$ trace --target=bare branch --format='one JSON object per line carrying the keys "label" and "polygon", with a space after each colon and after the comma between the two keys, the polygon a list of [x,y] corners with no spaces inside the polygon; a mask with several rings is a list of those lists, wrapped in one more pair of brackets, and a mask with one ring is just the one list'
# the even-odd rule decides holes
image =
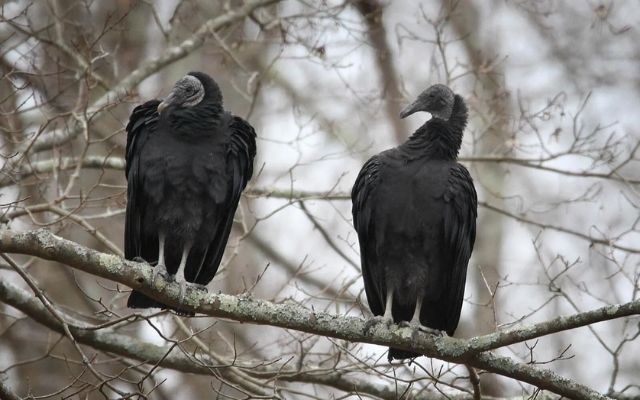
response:
{"label": "bare branch", "polygon": [[[118,257],[101,253],[56,236],[44,229],[22,233],[4,232],[0,245],[0,251],[31,255],[64,263],[80,270],[130,286],[167,304],[215,317],[232,319],[237,321],[281,327],[350,341],[397,347],[451,362],[465,364],[516,379],[570,398],[581,399],[605,399],[605,396],[571,380],[559,377],[551,371],[517,363],[507,357],[497,357],[489,353],[472,354],[465,351],[468,341],[446,337],[435,337],[407,327],[389,326],[381,322],[370,327],[360,318],[315,312],[290,303],[277,304],[253,298],[247,295],[233,296],[222,294],[205,294],[197,290],[188,290],[184,303],[180,303],[180,284],[160,280],[152,281],[152,269],[147,265],[124,260]],[[640,306],[639,302],[633,306],[636,314]]]}
{"label": "bare branch", "polygon": [[[232,9],[225,13],[209,20],[197,29],[194,34],[177,46],[167,48],[162,54],[143,63],[115,86],[93,103],[87,112],[92,120],[113,105],[130,96],[132,90],[145,79],[169,65],[185,57],[203,45],[207,39],[211,37],[213,33],[230,25],[235,22],[245,18],[257,9],[277,3],[282,0],[248,0],[238,9]],[[35,141],[27,144],[21,151],[31,150],[37,152],[61,145],[76,137],[82,130],[80,126],[75,125],[71,129],[55,131],[41,137],[36,137]]]}
{"label": "bare branch", "polygon": [[[119,333],[113,329],[89,329],[85,323],[75,320],[72,316],[64,314],[65,320],[71,322],[70,329],[74,337],[81,343],[99,350],[147,363],[183,372],[204,375],[212,375],[214,370],[224,375],[226,369],[232,367],[228,364],[222,363],[205,354],[200,354],[196,357],[189,356],[183,352],[173,350],[168,346],[160,346]],[[312,383],[335,388],[348,392],[356,392],[390,400],[396,400],[398,393],[405,393],[415,400],[441,400],[445,399],[472,400],[473,395],[446,395],[412,388],[405,384],[385,385],[360,379],[349,372],[329,372],[324,369],[317,368],[317,372],[312,368],[305,373],[292,368],[243,366],[240,362],[233,366],[256,378],[286,382]],[[40,323],[57,332],[63,333],[63,326],[45,309],[43,305],[25,291],[7,282],[0,281],[0,300],[5,303],[14,307]],[[488,400],[498,400],[497,398],[483,397]],[[516,397],[511,400],[524,399],[521,397]],[[543,398],[552,398],[543,394]]]}

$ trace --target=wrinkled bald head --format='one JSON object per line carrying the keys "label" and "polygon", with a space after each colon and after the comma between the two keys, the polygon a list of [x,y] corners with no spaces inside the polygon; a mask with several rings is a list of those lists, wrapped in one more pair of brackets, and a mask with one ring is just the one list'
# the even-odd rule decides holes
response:
{"label": "wrinkled bald head", "polygon": [[212,102],[221,106],[222,104],[222,98],[220,90],[215,81],[209,76],[201,72],[191,72],[177,81],[169,94],[158,106],[158,112],[161,113],[170,106],[178,108],[192,108],[204,103]]}
{"label": "wrinkled bald head", "polygon": [[422,111],[430,113],[434,118],[436,118],[447,120],[451,117],[455,100],[455,95],[451,89],[445,85],[441,84],[435,84],[421,93],[415,101],[404,108],[400,114],[400,118],[404,118],[416,112]]}

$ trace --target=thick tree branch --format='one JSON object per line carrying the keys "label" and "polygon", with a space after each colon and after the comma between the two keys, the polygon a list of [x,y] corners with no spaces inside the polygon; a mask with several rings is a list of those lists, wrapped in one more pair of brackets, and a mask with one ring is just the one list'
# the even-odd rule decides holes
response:
{"label": "thick tree branch", "polygon": [[[227,368],[237,368],[250,375],[260,379],[317,384],[335,388],[348,393],[352,392],[374,396],[381,399],[396,400],[399,393],[406,393],[407,398],[418,400],[472,400],[472,394],[461,394],[455,395],[430,392],[420,389],[414,389],[403,383],[388,385],[360,379],[347,372],[329,372],[325,369],[320,369],[316,372],[313,367],[300,371],[277,367],[272,368],[266,367],[244,366],[236,360],[233,365],[218,362],[205,354],[195,356],[187,355],[175,347],[155,345],[117,332],[117,327],[95,329],[59,310],[67,322],[74,337],[78,342],[98,350],[122,356],[149,364],[188,373],[203,375],[213,375],[213,369],[226,378]],[[10,283],[0,281],[0,300],[24,313],[34,320],[57,332],[63,333],[63,326],[34,296]],[[552,396],[538,395],[537,399],[550,399]],[[527,397],[516,397],[511,400],[522,399]]]}
{"label": "thick tree branch", "polygon": [[[582,399],[607,398],[601,394],[568,379],[560,377],[551,371],[517,363],[507,357],[497,357],[489,353],[474,354],[468,350],[472,342],[482,342],[482,338],[475,338],[467,341],[448,337],[435,337],[407,327],[387,326],[382,322],[367,329],[366,321],[360,318],[315,312],[290,303],[277,304],[253,298],[249,295],[233,296],[222,294],[204,294],[200,291],[188,289],[184,304],[179,303],[179,284],[169,283],[161,279],[152,284],[152,268],[144,264],[127,261],[115,256],[101,253],[56,236],[44,229],[22,233],[4,232],[0,241],[0,251],[31,255],[64,263],[80,270],[130,286],[167,304],[215,317],[226,318],[238,321],[275,326],[351,341],[396,347],[417,352],[446,361],[465,364],[516,379],[569,398]],[[592,321],[616,318],[618,312],[623,315],[637,314],[637,304],[629,309],[622,306],[608,313],[595,313],[590,320],[577,317],[581,321],[575,321],[572,326],[582,326]]]}

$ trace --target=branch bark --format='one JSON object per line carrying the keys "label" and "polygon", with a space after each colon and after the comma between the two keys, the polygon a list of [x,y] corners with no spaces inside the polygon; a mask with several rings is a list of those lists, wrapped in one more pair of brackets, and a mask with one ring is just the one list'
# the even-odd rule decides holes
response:
{"label": "branch bark", "polygon": [[[30,255],[63,263],[80,270],[130,286],[167,304],[215,317],[232,319],[237,321],[275,326],[344,340],[388,346],[414,351],[446,361],[468,365],[518,380],[569,398],[580,399],[605,399],[604,395],[574,381],[558,376],[552,371],[518,363],[509,358],[469,350],[474,342],[478,348],[491,348],[502,339],[507,343],[516,343],[518,336],[512,331],[508,335],[491,340],[483,337],[464,340],[447,337],[435,337],[407,327],[388,326],[382,323],[367,327],[366,321],[360,318],[348,316],[340,316],[312,311],[291,303],[278,304],[253,298],[249,295],[204,294],[200,291],[188,289],[184,303],[179,303],[180,289],[178,283],[170,283],[160,279],[152,280],[152,268],[145,264],[124,260],[119,257],[98,252],[57,236],[45,229],[20,233],[4,232],[0,241],[0,251]],[[590,314],[586,317],[573,317],[567,326],[576,327],[602,320],[640,314],[640,300],[629,304]],[[534,339],[536,328],[530,329],[520,336]],[[556,330],[547,327],[539,330],[542,334]]]}
{"label": "branch bark", "polygon": [[[244,366],[235,361],[233,365],[220,363],[205,354],[190,356],[173,346],[162,346],[149,343],[130,336],[118,333],[115,326],[98,330],[92,329],[63,311],[59,311],[67,322],[74,337],[78,342],[98,350],[140,361],[150,365],[155,365],[187,373],[202,375],[212,375],[214,370],[226,377],[226,368],[238,368],[244,373],[261,379],[316,384],[335,388],[349,393],[353,392],[370,395],[381,399],[396,400],[399,393],[404,393],[407,398],[418,400],[470,400],[474,397],[470,394],[455,395],[429,392],[420,389],[414,389],[405,384],[384,385],[352,376],[347,372],[328,373],[326,369],[319,369],[309,368],[303,372],[291,369]],[[10,283],[0,280],[0,300],[24,313],[34,320],[59,333],[63,333],[63,327],[34,296]],[[9,393],[10,388],[0,386],[0,396]],[[551,399],[551,396],[537,395],[536,399]],[[14,392],[14,397],[6,397],[10,399],[20,399]],[[519,396],[511,400],[529,398]],[[488,396],[483,398],[491,400]]]}

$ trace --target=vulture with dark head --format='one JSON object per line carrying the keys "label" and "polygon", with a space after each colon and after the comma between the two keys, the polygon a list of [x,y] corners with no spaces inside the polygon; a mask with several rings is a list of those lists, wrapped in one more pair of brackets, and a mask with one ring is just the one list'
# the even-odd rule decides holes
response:
{"label": "vulture with dark head", "polygon": [[[256,153],[256,134],[251,125],[241,118],[224,111],[220,89],[212,77],[200,72],[191,72],[177,82],[164,100],[152,100],[134,108],[127,126],[126,177],[128,182],[125,230],[125,258],[132,260],[143,260],[154,265],[154,276],[168,274],[170,279],[176,279],[181,284],[180,297],[184,297],[187,281],[202,289],[212,280],[219,266],[232,226],[234,215],[242,192],[252,175],[254,158]],[[168,307],[135,290],[129,296],[127,306],[134,308]],[[185,310],[176,309],[177,313],[189,315]]]}
{"label": "vulture with dark head", "polygon": [[[443,331],[452,336],[458,324],[463,300],[467,267],[475,241],[477,206],[476,192],[470,175],[466,168],[456,161],[468,115],[464,100],[445,85],[438,84],[430,87],[400,113],[402,119],[418,111],[429,112],[433,117],[419,128],[405,143],[374,156],[366,162],[359,174],[352,190],[353,216],[360,244],[362,270],[368,303],[377,320],[411,325],[430,332]],[[388,355],[389,360],[412,358],[421,355],[412,352],[391,348]]]}

